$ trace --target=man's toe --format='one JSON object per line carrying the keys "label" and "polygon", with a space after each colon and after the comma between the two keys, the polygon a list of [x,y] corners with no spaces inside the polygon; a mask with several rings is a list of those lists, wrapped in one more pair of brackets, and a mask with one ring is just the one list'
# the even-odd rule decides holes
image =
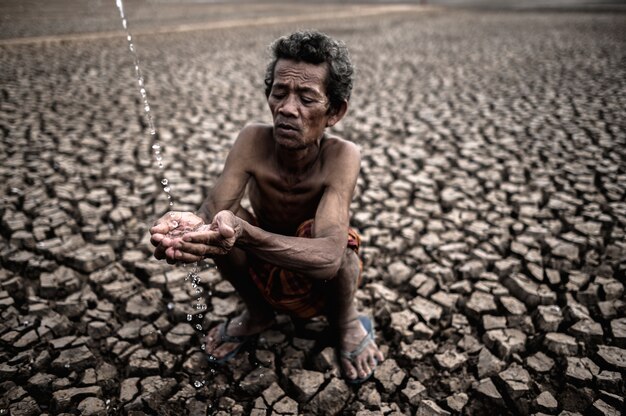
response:
{"label": "man's toe", "polygon": [[361,367],[360,373],[359,376],[362,379],[366,377],[370,374],[370,370],[368,365],[364,363]]}
{"label": "man's toe", "polygon": [[356,378],[357,376],[357,371],[349,360],[345,359],[343,360],[344,372],[344,373],[347,378],[352,380]]}
{"label": "man's toe", "polygon": [[369,358],[369,364],[372,369],[376,368],[379,362],[378,361],[376,356],[374,355],[370,355]]}

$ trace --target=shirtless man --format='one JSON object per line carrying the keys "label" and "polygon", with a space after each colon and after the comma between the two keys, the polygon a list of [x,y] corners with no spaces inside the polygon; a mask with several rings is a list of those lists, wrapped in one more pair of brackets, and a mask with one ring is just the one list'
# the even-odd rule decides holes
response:
{"label": "shirtless man", "polygon": [[[234,356],[248,339],[272,325],[276,310],[306,319],[323,313],[338,336],[342,371],[348,382],[363,382],[384,358],[373,339],[371,321],[368,317],[359,316],[354,306],[354,297],[361,273],[361,264],[358,255],[359,236],[349,226],[349,209],[360,168],[360,152],[355,144],[325,133],[325,129],[338,123],[346,113],[352,85],[353,70],[345,45],[319,32],[297,32],[287,37],[279,38],[272,46],[274,57],[267,69],[265,81],[267,101],[273,117],[273,125],[251,124],[243,128],[228,155],[223,171],[197,214],[183,212],[169,213],[160,219],[151,230],[156,258],[174,262],[194,262],[206,257],[213,259],[223,277],[235,287],[246,307],[241,315],[215,327],[207,335],[205,348],[211,360],[222,363]],[[247,188],[254,216],[239,205]]]}

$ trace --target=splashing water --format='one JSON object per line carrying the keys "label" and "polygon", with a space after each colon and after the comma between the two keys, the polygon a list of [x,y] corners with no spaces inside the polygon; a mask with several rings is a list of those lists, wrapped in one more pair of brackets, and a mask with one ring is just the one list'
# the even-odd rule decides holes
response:
{"label": "splashing water", "polygon": [[[153,152],[154,158],[159,169],[163,169],[164,167],[162,152],[162,146],[158,141],[158,136],[145,85],[145,81],[139,63],[139,59],[128,24],[124,10],[123,0],[116,0],[116,5],[119,11],[123,27],[126,32],[126,38],[128,43],[128,47],[133,59],[134,69],[139,91],[143,104],[143,108],[148,125],[151,141],[151,148]],[[199,294],[203,291],[199,290],[200,278],[198,274],[200,270],[200,263],[196,262],[194,266],[189,271],[186,280],[191,280],[193,288],[196,289],[196,294]],[[169,209],[172,210],[174,206],[174,201],[171,194],[171,185],[168,179],[163,177],[160,182],[168,200]],[[196,310],[201,311],[207,310],[207,305],[201,302],[200,296],[197,300]],[[175,219],[169,224],[174,228],[178,228],[180,224]],[[202,331],[202,326],[198,323],[195,327],[197,330]],[[191,314],[187,314],[187,321],[191,321],[193,317]],[[170,212],[172,219],[176,216],[176,212]],[[173,309],[174,305],[170,306],[168,303],[168,309]]]}
{"label": "splashing water", "polygon": [[[143,103],[143,107],[148,125],[152,143],[151,147],[159,170],[164,168],[163,158],[161,152],[162,148],[157,139],[157,131],[155,126],[154,119],[151,109],[146,88],[145,87],[145,81],[139,63],[139,59],[128,24],[125,14],[122,0],[116,0],[116,5],[119,11],[123,27],[126,32],[126,37],[133,60],[135,74],[139,90]],[[168,185],[168,180],[164,178],[161,182],[163,186],[163,191],[166,193],[170,208],[175,205],[171,197],[171,189]]]}

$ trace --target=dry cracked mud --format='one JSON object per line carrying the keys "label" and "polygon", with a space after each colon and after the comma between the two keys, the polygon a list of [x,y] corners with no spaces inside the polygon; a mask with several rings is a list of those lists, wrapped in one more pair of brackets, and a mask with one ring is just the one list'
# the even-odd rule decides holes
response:
{"label": "dry cracked mud", "polygon": [[[0,219],[0,415],[79,414],[163,414],[218,415],[345,414],[349,415],[618,414],[623,410],[626,369],[626,301],[624,290],[626,263],[626,36],[626,13],[444,10],[360,18],[139,36],[136,43],[163,149],[164,171],[155,167],[128,51],[124,37],[0,45]],[[349,115],[334,131],[360,145],[363,154],[362,170],[352,208],[352,225],[363,234],[364,283],[357,295],[358,304],[375,319],[377,340],[387,356],[372,379],[356,389],[342,381],[323,319],[297,323],[284,316],[227,367],[210,368],[200,347],[199,333],[232,315],[241,307],[234,292],[207,263],[196,285],[186,279],[187,270],[152,259],[146,230],[169,206],[159,180],[169,178],[176,209],[195,209],[217,175],[238,130],[249,121],[269,121],[262,88],[267,45],[278,36],[302,26],[319,28],[346,41],[358,70]],[[206,309],[196,310],[199,296]]]}

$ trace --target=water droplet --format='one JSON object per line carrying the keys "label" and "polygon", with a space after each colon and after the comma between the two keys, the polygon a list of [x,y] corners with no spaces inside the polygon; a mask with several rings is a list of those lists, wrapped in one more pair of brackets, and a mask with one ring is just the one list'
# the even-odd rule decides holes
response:
{"label": "water droplet", "polygon": [[129,35],[127,35],[127,39],[130,43],[132,41],[132,37],[129,33]]}
{"label": "water droplet", "polygon": [[177,221],[173,221],[172,224],[172,228],[178,228],[179,224]]}
{"label": "water droplet", "polygon": [[151,127],[150,132],[150,134],[154,136],[155,134],[156,136],[156,129],[153,127]]}
{"label": "water droplet", "polygon": [[164,166],[163,163],[158,163],[158,166],[161,170]]}
{"label": "water droplet", "polygon": [[162,159],[162,155],[161,157],[158,153],[155,157],[155,158],[157,161],[161,161]]}
{"label": "water droplet", "polygon": [[202,387],[203,383],[197,380],[194,382],[194,386],[197,388],[198,388]]}
{"label": "water droplet", "polygon": [[165,179],[162,179],[161,183],[163,184],[161,185],[166,185],[168,184],[168,180],[164,178]]}
{"label": "water droplet", "polygon": [[152,145],[152,149],[156,150],[160,150],[161,149],[161,145],[157,143],[156,143]]}
{"label": "water droplet", "polygon": [[124,29],[127,29],[127,20],[125,19],[123,19],[122,22]]}
{"label": "water droplet", "polygon": [[150,111],[150,107],[149,105],[145,105],[144,110],[146,111],[144,112],[148,112]]}
{"label": "water droplet", "polygon": [[195,328],[199,331],[202,331],[203,328],[202,327],[200,324],[196,324]]}
{"label": "water droplet", "polygon": [[169,186],[166,186],[163,188],[164,192],[169,193],[171,189]]}
{"label": "water droplet", "polygon": [[202,344],[201,347],[202,350],[206,350],[206,345],[204,344]]}
{"label": "water droplet", "polygon": [[66,368],[70,368],[70,364],[65,364],[64,367]]}
{"label": "water droplet", "polygon": [[171,201],[169,204],[170,207],[173,207],[174,205],[173,201],[172,203]]}
{"label": "water droplet", "polygon": [[193,317],[192,316],[191,314],[187,314],[187,321],[191,321]]}
{"label": "water droplet", "polygon": [[144,85],[144,81],[142,77],[138,78],[138,84],[139,86],[143,86]]}
{"label": "water droplet", "polygon": [[170,310],[172,310],[174,308],[174,304],[171,302],[170,301],[167,305],[167,309]]}

